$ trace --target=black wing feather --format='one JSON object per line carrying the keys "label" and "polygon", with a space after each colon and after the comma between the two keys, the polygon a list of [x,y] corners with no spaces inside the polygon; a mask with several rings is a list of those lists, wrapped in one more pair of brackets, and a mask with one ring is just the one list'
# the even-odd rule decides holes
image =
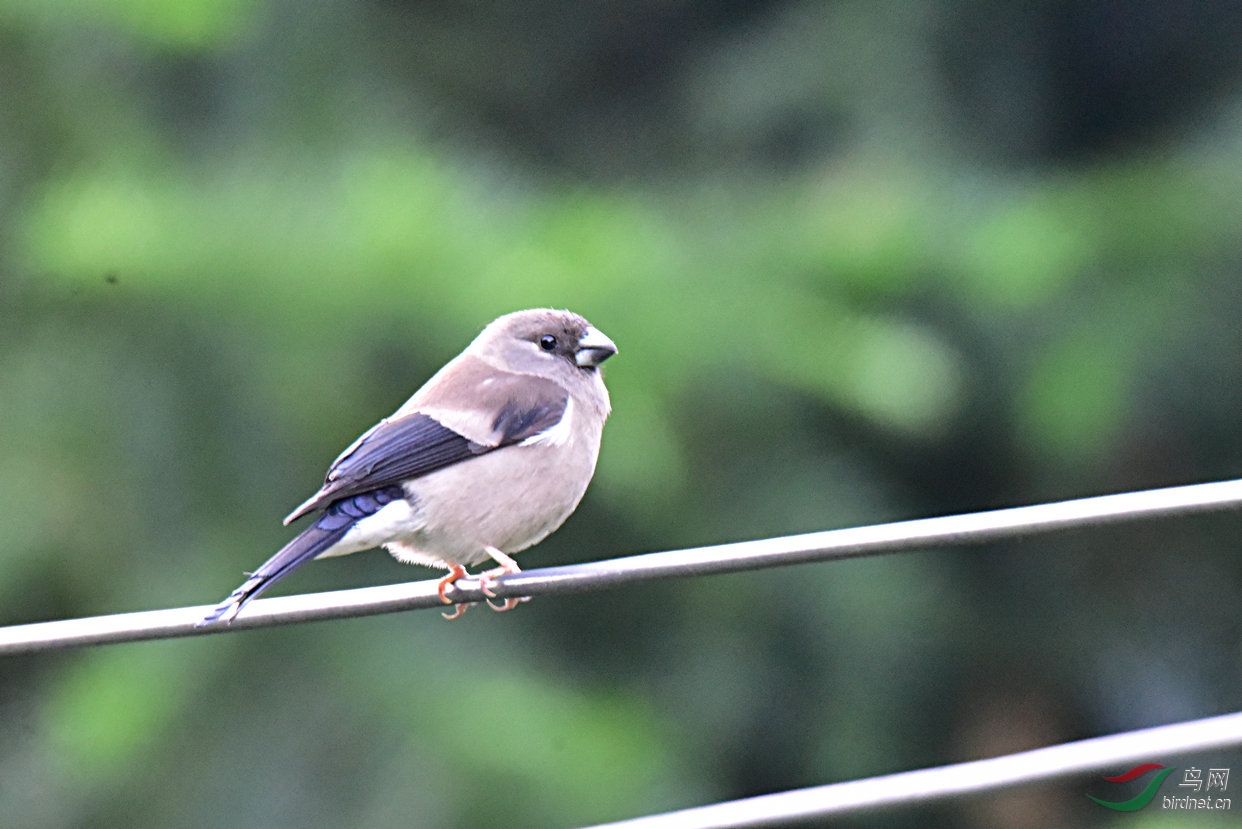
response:
{"label": "black wing feather", "polygon": [[498,447],[520,442],[556,425],[564,415],[567,405],[566,398],[542,400],[532,406],[524,406],[516,402],[512,402],[504,406],[492,424],[493,430],[501,436]]}
{"label": "black wing feather", "polygon": [[362,437],[352,449],[341,456],[329,470],[323,487],[315,497],[286,519],[286,523],[334,501],[411,480],[482,454],[523,441],[556,424],[564,414],[568,401],[566,396],[551,399],[541,398],[531,401],[511,401],[503,405],[492,426],[499,439],[495,445],[485,445],[472,441],[428,415],[413,414],[383,421]]}
{"label": "black wing feather", "polygon": [[331,466],[319,493],[284,520],[286,523],[341,499],[398,484],[454,464],[487,451],[488,447],[475,443],[426,415],[415,414],[380,422],[362,437]]}
{"label": "black wing feather", "polygon": [[384,421],[364,437],[353,451],[342,457],[331,467],[325,480],[338,498],[359,492],[391,485],[422,476],[484,452],[489,448],[475,443],[426,415],[414,414],[398,419]]}

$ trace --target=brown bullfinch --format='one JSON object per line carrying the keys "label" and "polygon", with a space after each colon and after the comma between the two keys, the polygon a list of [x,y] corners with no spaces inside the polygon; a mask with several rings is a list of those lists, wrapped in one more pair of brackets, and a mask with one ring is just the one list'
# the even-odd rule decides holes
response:
{"label": "brown bullfinch", "polygon": [[[483,575],[483,589],[498,574],[520,571],[512,555],[542,540],[561,525],[578,505],[593,475],[610,402],[599,366],[618,350],[611,340],[579,315],[563,310],[535,309],[506,314],[489,324],[467,348],[442,368],[400,408],[360,437],[334,461],[320,490],[286,517],[285,524],[314,513],[314,522],[256,570],[199,624],[231,621],[248,602],[307,561],[383,546],[400,561],[449,570],[439,585],[440,598],[449,603],[444,591],[467,572],[464,567],[493,560],[499,567]],[[517,602],[510,598],[502,608],[507,610]]]}

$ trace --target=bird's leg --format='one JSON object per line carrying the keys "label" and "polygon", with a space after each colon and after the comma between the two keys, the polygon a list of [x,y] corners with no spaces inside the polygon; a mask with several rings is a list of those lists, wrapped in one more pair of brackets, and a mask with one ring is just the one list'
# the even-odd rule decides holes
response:
{"label": "bird's leg", "polygon": [[448,605],[453,601],[446,596],[446,590],[458,580],[467,576],[468,574],[466,570],[462,565],[455,563],[446,563],[450,572],[439,580],[438,585],[437,592],[441,601]]}
{"label": "bird's leg", "polygon": [[[480,573],[480,589],[487,596],[495,598],[495,593],[491,590],[491,585],[498,576],[521,572],[520,568],[513,558],[495,547],[488,546],[484,548],[488,554],[500,567]],[[488,605],[494,610],[501,612],[511,610],[527,598],[506,598],[503,604],[497,604],[488,599]]]}
{"label": "bird's leg", "polygon": [[[466,569],[458,563],[447,563],[450,572],[439,580],[437,592],[442,602],[449,604],[454,603],[446,595],[446,590],[458,580],[468,575]],[[446,620],[453,620],[463,615],[469,606],[465,604],[456,604],[453,614],[441,613]]]}

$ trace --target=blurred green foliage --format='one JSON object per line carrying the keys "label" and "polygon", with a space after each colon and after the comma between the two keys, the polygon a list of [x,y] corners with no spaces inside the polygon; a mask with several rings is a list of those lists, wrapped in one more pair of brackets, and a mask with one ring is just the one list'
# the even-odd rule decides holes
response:
{"label": "blurred green foliage", "polygon": [[[213,602],[289,537],[278,518],[312,491],[334,454],[403,399],[498,313],[544,304],[579,310],[620,344],[606,375],[615,402],[595,483],[577,516],[522,561],[529,566],[1224,477],[1242,469],[1242,272],[1242,50],[1233,3],[1159,4],[763,2],[448,4],[6,0],[0,13],[0,616],[7,623]],[[10,826],[566,826],[962,759],[1238,708],[1240,689],[1238,519],[1222,516],[694,581],[532,603],[502,618],[478,610],[452,626],[423,613],[5,660],[0,676],[0,803]],[[1040,794],[896,816],[915,825],[1104,825],[1081,782]],[[305,568],[280,589],[306,591],[430,576],[372,552]]]}

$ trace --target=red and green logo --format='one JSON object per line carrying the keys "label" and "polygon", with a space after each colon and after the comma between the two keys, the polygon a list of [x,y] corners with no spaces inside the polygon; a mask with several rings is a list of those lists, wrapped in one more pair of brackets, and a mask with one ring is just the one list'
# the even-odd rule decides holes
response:
{"label": "red and green logo", "polygon": [[1134,767],[1118,776],[1103,778],[1110,783],[1126,783],[1136,779],[1154,770],[1160,770],[1142,792],[1131,799],[1119,802],[1112,802],[1100,799],[1089,794],[1087,796],[1098,804],[1117,811],[1136,811],[1146,806],[1154,797],[1159,787],[1164,780],[1174,769],[1165,767],[1157,763],[1146,763]]}

